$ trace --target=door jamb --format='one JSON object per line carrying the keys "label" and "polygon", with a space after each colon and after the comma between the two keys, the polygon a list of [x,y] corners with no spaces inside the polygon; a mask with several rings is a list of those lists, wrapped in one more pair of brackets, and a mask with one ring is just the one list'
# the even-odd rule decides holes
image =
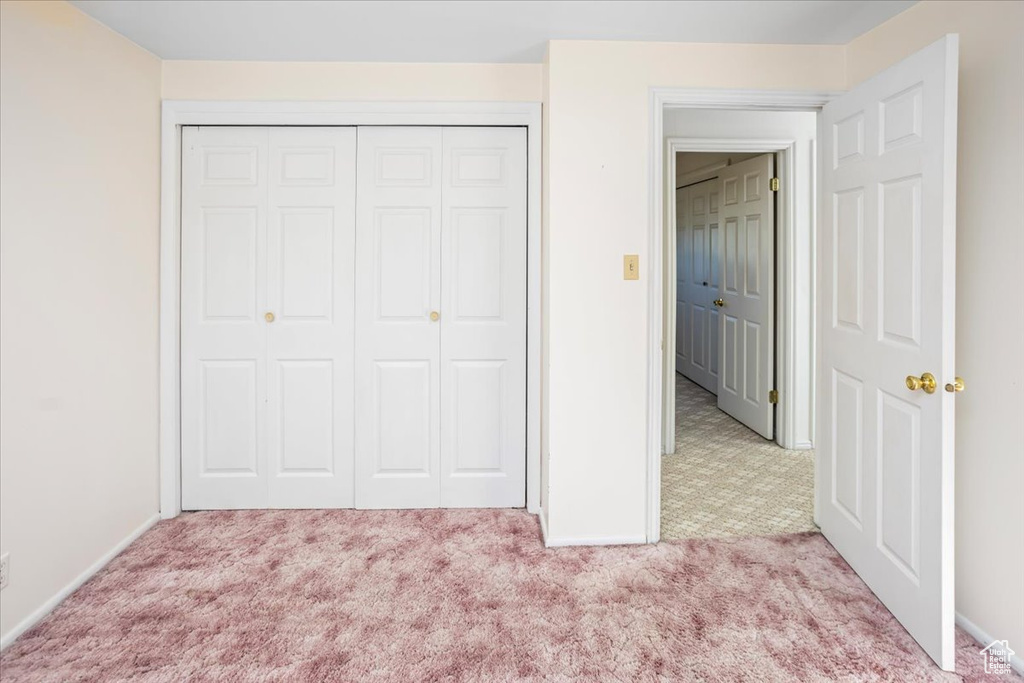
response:
{"label": "door jamb", "polygon": [[541,107],[537,102],[411,102],[203,101],[163,100],[161,123],[160,295],[159,314],[159,503],[161,519],[173,518],[181,512],[180,443],[180,251],[181,126],[186,125],[325,126],[388,125],[417,126],[511,126],[527,128],[527,409],[526,494],[527,511],[536,515],[540,510],[541,325]]}
{"label": "door jamb", "polygon": [[650,162],[648,172],[649,201],[648,248],[650,256],[648,268],[648,392],[647,403],[648,427],[647,431],[646,534],[648,543],[656,543],[660,538],[661,480],[661,461],[664,415],[664,369],[669,363],[669,355],[674,359],[674,349],[670,349],[664,334],[666,326],[664,297],[666,288],[664,283],[666,215],[665,204],[665,156],[667,148],[664,138],[664,114],[666,109],[676,108],[758,110],[769,111],[818,111],[840,93],[821,91],[773,91],[738,89],[699,89],[654,87],[650,89],[648,155]]}

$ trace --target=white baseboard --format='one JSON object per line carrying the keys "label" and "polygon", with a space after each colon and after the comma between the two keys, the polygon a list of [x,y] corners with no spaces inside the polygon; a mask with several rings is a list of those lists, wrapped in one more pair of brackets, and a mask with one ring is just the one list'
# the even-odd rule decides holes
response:
{"label": "white baseboard", "polygon": [[546,535],[545,540],[546,547],[587,546],[603,546],[626,545],[647,544],[646,536],[600,537],[572,537],[552,538]]}
{"label": "white baseboard", "polygon": [[14,642],[17,638],[34,626],[51,612],[65,599],[84,584],[118,555],[130,544],[156,524],[160,519],[160,515],[153,515],[89,567],[65,586],[36,610],[0,638],[0,650],[4,649]]}
{"label": "white baseboard", "polygon": [[[987,646],[995,640],[998,636],[993,636],[987,633],[960,613],[956,613],[955,620],[956,624],[980,643],[983,648]],[[1016,647],[1018,654],[1012,655],[1010,659],[1010,666],[1017,672],[1024,676],[1024,659],[1019,655],[1024,644],[1018,645],[1011,642],[1010,647]]]}

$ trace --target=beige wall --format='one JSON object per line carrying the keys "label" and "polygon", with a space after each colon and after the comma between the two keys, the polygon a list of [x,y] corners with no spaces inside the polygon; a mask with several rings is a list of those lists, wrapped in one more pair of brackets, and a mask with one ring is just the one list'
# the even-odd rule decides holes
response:
{"label": "beige wall", "polygon": [[852,86],[948,33],[960,34],[960,65],[958,133],[956,358],[958,374],[965,378],[967,390],[957,398],[956,437],[956,611],[995,638],[1006,639],[1020,653],[1024,647],[1024,493],[1024,310],[1011,279],[1017,277],[1024,261],[1024,74],[1024,2],[922,2],[848,45],[848,80]]}
{"label": "beige wall", "polygon": [[10,553],[11,578],[0,599],[0,633],[6,634],[157,512],[157,337],[159,122],[160,60],[65,3],[11,2],[0,2],[0,186],[0,366],[0,551]]}
{"label": "beige wall", "polygon": [[775,46],[574,41],[554,41],[549,44],[548,150],[547,179],[548,337],[546,408],[551,418],[547,433],[549,490],[547,515],[551,540],[644,539],[646,486],[648,282],[622,280],[622,254],[639,253],[642,273],[648,268],[648,205],[649,89],[653,86],[834,90],[846,84],[843,46]]}
{"label": "beige wall", "polygon": [[542,66],[538,64],[438,64],[249,62],[164,61],[162,94],[165,99],[254,100],[354,100],[469,101],[540,101],[542,96]]}

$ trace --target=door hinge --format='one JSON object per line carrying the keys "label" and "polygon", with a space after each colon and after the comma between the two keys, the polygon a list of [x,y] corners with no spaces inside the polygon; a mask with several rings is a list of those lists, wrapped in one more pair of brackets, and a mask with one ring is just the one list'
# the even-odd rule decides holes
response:
{"label": "door hinge", "polygon": [[780,186],[780,182],[778,177],[774,177],[770,179],[770,191],[779,191]]}
{"label": "door hinge", "polygon": [[779,395],[777,390],[770,390],[768,395],[768,399],[770,404],[777,404],[779,400]]}

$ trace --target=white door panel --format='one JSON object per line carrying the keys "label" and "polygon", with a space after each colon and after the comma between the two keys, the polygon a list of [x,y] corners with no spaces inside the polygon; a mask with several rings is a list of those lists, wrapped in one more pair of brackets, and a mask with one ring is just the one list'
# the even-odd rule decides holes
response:
{"label": "white door panel", "polygon": [[[953,381],[956,107],[958,50],[956,36],[948,36],[850,91],[825,107],[822,118],[822,208],[819,244],[819,394],[817,468],[821,531],[929,654],[946,670],[954,668],[952,502],[954,394],[943,391],[943,384]],[[934,394],[908,388],[906,377],[934,373],[939,387]]]}
{"label": "white door panel", "polygon": [[352,299],[355,133],[351,128],[184,127],[183,131],[182,190],[182,509],[290,507],[344,507],[352,505]]}
{"label": "white door panel", "polygon": [[182,132],[182,181],[181,393],[182,508],[260,508],[268,505],[266,435],[266,333],[262,313],[265,309],[268,150],[267,129],[187,127]]}
{"label": "white door panel", "polygon": [[711,310],[715,291],[714,274],[718,269],[711,264],[712,240],[717,239],[718,216],[716,180],[709,180],[677,190],[677,361],[677,371],[713,393],[717,392],[717,350],[713,350],[711,344],[718,336],[711,331],[711,323],[718,320]]}
{"label": "white door panel", "polygon": [[442,128],[408,128],[359,128],[358,152],[356,266],[356,438],[356,508],[426,508],[440,506],[440,325],[430,314],[441,310],[441,236]]}
{"label": "white door panel", "polygon": [[774,384],[774,203],[770,182],[774,174],[774,157],[769,153],[723,168],[719,175],[720,191],[719,215],[722,247],[717,256],[723,278],[717,296],[724,304],[719,307],[718,407],[766,438],[773,439],[774,411],[768,395]]}
{"label": "white door panel", "polygon": [[445,507],[521,507],[525,506],[526,300],[526,130],[521,128],[444,128],[443,135],[441,334],[441,505]]}
{"label": "white door panel", "polygon": [[352,128],[283,127],[269,129],[269,204],[267,286],[267,309],[275,318],[268,326],[268,423],[270,508],[332,508],[353,506],[353,394],[355,198],[356,131]]}

